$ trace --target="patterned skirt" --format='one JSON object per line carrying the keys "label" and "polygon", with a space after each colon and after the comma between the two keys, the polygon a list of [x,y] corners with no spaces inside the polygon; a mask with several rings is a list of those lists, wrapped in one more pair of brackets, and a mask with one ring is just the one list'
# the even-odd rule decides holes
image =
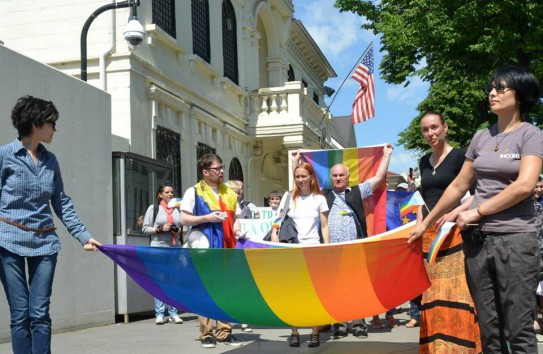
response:
{"label": "patterned skirt", "polygon": [[[419,353],[430,354],[448,353],[461,354],[477,354],[482,352],[480,338],[480,334],[474,304],[469,291],[465,274],[464,257],[462,249],[462,240],[459,230],[455,227],[452,232],[443,243],[433,264],[429,264],[425,261],[426,270],[432,285],[423,293],[420,326],[420,340]],[[425,259],[436,233],[435,228],[431,228],[423,235],[422,246]]]}

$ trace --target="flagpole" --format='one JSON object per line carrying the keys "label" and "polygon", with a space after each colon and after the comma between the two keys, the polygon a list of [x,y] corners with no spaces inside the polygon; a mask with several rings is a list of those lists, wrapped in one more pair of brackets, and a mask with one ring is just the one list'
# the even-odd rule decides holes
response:
{"label": "flagpole", "polygon": [[373,46],[373,40],[368,46],[363,53],[355,63],[343,81],[333,97],[329,105],[326,106],[326,110],[321,120],[317,129],[320,129],[321,126],[323,121],[326,116],[330,111],[330,108],[335,100],[336,97],[348,78],[352,76],[351,75],[354,70],[360,62],[361,60],[366,54]]}

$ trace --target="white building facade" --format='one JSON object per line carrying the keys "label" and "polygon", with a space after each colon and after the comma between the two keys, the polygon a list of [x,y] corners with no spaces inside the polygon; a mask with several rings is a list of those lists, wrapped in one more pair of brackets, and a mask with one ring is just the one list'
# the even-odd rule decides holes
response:
{"label": "white building facade", "polygon": [[117,243],[123,243],[137,217],[152,203],[157,184],[172,181],[179,195],[197,181],[196,161],[203,153],[214,152],[221,156],[225,165],[225,179],[244,180],[246,198],[261,206],[271,190],[283,191],[289,189],[289,150],[299,149],[340,148],[330,136],[330,115],[324,103],[324,81],[337,75],[301,22],[295,19],[292,0],[142,0],[137,9],[137,17],[147,32],[141,47],[130,48],[122,36],[131,13],[129,7],[105,11],[95,18],[84,41],[81,34],[84,23],[96,10],[115,1],[79,0],[0,0],[0,39],[6,47],[76,77],[81,73],[81,41],[86,42],[88,83],[102,89],[111,95],[111,121],[113,168],[114,237]]}

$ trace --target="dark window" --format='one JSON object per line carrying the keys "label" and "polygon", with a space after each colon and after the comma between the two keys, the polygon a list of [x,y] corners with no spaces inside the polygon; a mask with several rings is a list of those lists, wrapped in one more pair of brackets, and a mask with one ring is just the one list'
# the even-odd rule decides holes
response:
{"label": "dark window", "polygon": [[238,68],[237,45],[237,33],[235,12],[230,0],[224,0],[222,6],[222,17],[223,39],[224,75],[238,85]]}
{"label": "dark window", "polygon": [[[196,153],[197,157],[196,155],[197,160],[201,158],[203,155],[208,154],[216,154],[216,149],[215,149],[210,146],[203,143],[198,142]],[[202,178],[202,176],[198,170],[197,172],[197,179],[199,182]]]}
{"label": "dark window", "polygon": [[319,98],[317,94],[315,93],[313,93],[313,101],[318,104],[319,104]]}
{"label": "dark window", "polygon": [[152,5],[152,19],[153,23],[160,27],[167,33],[174,38],[176,38],[176,32],[175,9],[175,0],[153,0]]}
{"label": "dark window", "polygon": [[157,160],[165,161],[170,163],[174,166],[173,173],[172,183],[176,192],[177,193],[181,193],[181,175],[180,170],[181,166],[180,141],[180,134],[177,133],[159,126],[158,125],[156,133],[156,156]]}
{"label": "dark window", "polygon": [[290,64],[289,67],[287,74],[289,83],[291,81],[295,81],[295,76],[293,67]]}
{"label": "dark window", "polygon": [[240,161],[236,158],[233,158],[230,165],[229,172],[229,180],[238,180],[243,182],[243,173]]}
{"label": "dark window", "polygon": [[210,63],[210,46],[209,5],[208,0],[192,0],[191,4],[193,51],[194,54],[199,56],[207,62]]}
{"label": "dark window", "polygon": [[307,88],[307,82],[303,79],[301,80],[303,87]]}

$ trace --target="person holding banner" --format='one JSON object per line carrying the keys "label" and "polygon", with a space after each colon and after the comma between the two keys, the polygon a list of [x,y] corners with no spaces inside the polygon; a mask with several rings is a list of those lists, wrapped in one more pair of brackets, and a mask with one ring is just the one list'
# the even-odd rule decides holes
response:
{"label": "person holding banner", "polygon": [[[295,183],[291,195],[291,200],[288,205],[287,215],[294,221],[298,235],[297,237],[300,244],[309,245],[319,244],[321,242],[319,232],[320,227],[323,243],[329,243],[330,238],[328,224],[328,206],[325,198],[322,194],[320,187],[313,168],[310,164],[305,162],[294,167],[294,179]],[[320,327],[312,327],[312,332],[310,336],[309,347],[318,347],[320,343],[319,335]],[[296,327],[293,327],[289,343],[290,347],[300,347],[300,336]],[[279,242],[278,229],[274,228],[271,237],[271,242]],[[290,193],[284,194],[279,207],[280,211],[284,208]]]}
{"label": "person holding banner", "polygon": [[[420,322],[417,324],[418,298],[412,302],[410,311],[413,316],[406,326],[413,327],[420,325],[420,346],[419,353],[429,354],[450,353],[468,353],[475,354],[481,352],[478,326],[474,306],[465,277],[464,257],[462,251],[462,240],[458,228],[453,229],[438,251],[437,261],[431,264],[426,261],[426,256],[439,229],[445,221],[455,221],[460,211],[467,209],[468,204],[454,205],[451,211],[439,219],[436,226],[429,227],[422,237],[422,246],[427,273],[433,285],[423,292],[420,307]],[[421,196],[425,205],[418,208],[417,225],[421,224],[423,220],[434,207],[447,187],[459,173],[465,158],[465,151],[451,146],[447,141],[448,125],[440,113],[430,111],[423,116],[420,122],[422,135],[432,151],[421,158],[419,164],[421,179]]]}
{"label": "person holding banner", "polygon": [[[354,241],[368,236],[363,201],[373,194],[376,188],[385,181],[388,168],[393,148],[390,143],[383,146],[383,157],[374,176],[361,183],[354,186],[349,186],[350,175],[348,167],[343,164],[336,164],[331,168],[330,175],[332,188],[323,188],[322,192],[326,199],[329,210],[330,209],[328,217],[330,238],[331,243]],[[353,335],[360,338],[368,338],[367,326],[364,319],[353,321],[352,328]],[[337,339],[347,336],[348,328],[346,323],[334,323],[332,338]],[[291,159],[293,167],[298,166],[301,158],[300,151],[292,152]],[[388,311],[386,317],[392,327],[396,322],[393,316],[393,312]]]}
{"label": "person holding banner", "polygon": [[470,291],[475,303],[479,322],[483,352],[488,353],[537,353],[537,339],[533,328],[535,301],[533,293],[538,283],[539,271],[538,267],[539,255],[535,226],[535,210],[531,197],[543,164],[543,132],[531,123],[530,112],[538,106],[541,93],[541,87],[536,77],[525,68],[517,66],[507,66],[496,71],[489,81],[486,90],[491,111],[498,116],[497,123],[476,132],[466,153],[466,159],[459,174],[447,188],[437,204],[428,216],[411,234],[410,242],[422,235],[426,229],[460,200],[472,184],[476,182],[474,199],[469,209],[460,213],[456,221],[462,232],[466,271]]}

